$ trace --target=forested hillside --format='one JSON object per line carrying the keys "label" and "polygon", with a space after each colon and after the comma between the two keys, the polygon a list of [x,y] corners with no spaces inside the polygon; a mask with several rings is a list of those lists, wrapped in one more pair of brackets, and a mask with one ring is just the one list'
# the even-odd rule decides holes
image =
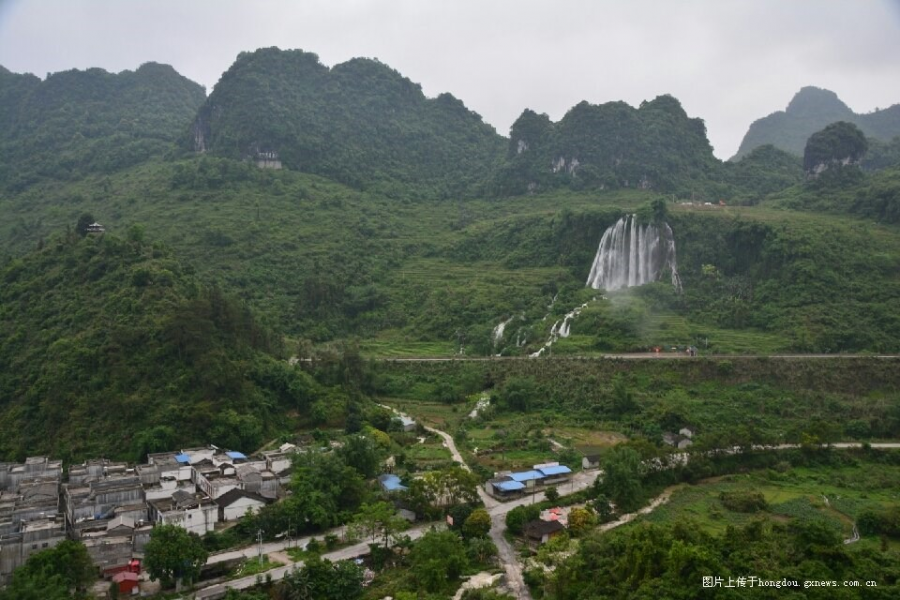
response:
{"label": "forested hillside", "polygon": [[583,101],[574,107],[557,123],[552,123],[547,116],[526,110],[512,126],[505,163],[498,173],[495,184],[497,193],[516,196],[531,191],[567,187],[574,189],[606,189],[629,188],[658,190],[690,196],[692,189],[707,189],[718,174],[719,163],[713,155],[702,119],[688,117],[678,101],[670,96],[660,96],[636,109],[620,101],[596,106]]}
{"label": "forested hillside", "polygon": [[50,240],[40,249],[7,264],[0,271],[0,429],[0,460],[45,453],[68,460],[99,456],[139,459],[147,452],[209,442],[252,451],[265,439],[289,424],[303,422],[315,401],[328,394],[312,378],[280,361],[281,337],[264,328],[246,307],[229,298],[218,288],[204,285],[162,246],[144,241],[140,227],[130,229],[127,239],[111,235],[82,237],[73,231]]}
{"label": "forested hillside", "polygon": [[147,62],[136,70],[113,74],[96,68],[83,71],[73,70],[51,74],[44,80],[29,74],[14,74],[0,66],[0,187],[18,191],[40,180],[75,180],[92,173],[108,173],[162,156],[171,150],[176,139],[186,128],[206,96],[203,87],[176,73],[171,66]]}
{"label": "forested hillside", "polygon": [[795,155],[802,156],[808,137],[830,124],[840,121],[851,122],[860,128],[866,136],[887,142],[900,134],[900,104],[866,114],[856,114],[831,91],[809,86],[801,89],[794,97],[784,111],[777,111],[752,123],[733,159],[738,159],[748,154],[757,147],[769,144]]}
{"label": "forested hillside", "polygon": [[375,189],[393,196],[425,195],[444,198],[471,195],[487,177],[502,153],[503,139],[468,108],[447,92],[429,100],[418,85],[376,60],[357,58],[330,68],[320,64],[317,55],[297,50],[270,48],[240,54],[234,64],[226,71],[197,116],[189,136],[183,139],[184,147],[234,159],[255,159],[261,153],[276,154],[286,168],[322,175],[358,188]]}
{"label": "forested hillside", "polygon": [[[634,108],[623,103],[579,104],[557,123],[528,110],[516,122],[503,157],[503,139],[450,95],[427,100],[418,86],[378,61],[355,59],[328,69],[314,54],[270,48],[240,55],[190,122],[186,96],[202,101],[201,91],[166,67],[151,64],[116,76],[97,70],[57,74],[47,79],[1,73],[11,84],[2,88],[2,118],[22,129],[29,121],[17,113],[48,86],[74,90],[37,104],[57,117],[32,126],[67,131],[95,123],[97,138],[61,142],[68,150],[44,155],[33,147],[33,168],[48,174],[19,184],[38,171],[16,168],[0,201],[0,266],[30,251],[90,211],[117,236],[138,225],[173,249],[205,286],[216,286],[248,304],[276,330],[305,345],[357,338],[366,354],[525,354],[537,351],[550,338],[552,326],[576,306],[587,304],[553,352],[583,354],[699,344],[714,352],[839,351],[896,351],[900,328],[891,307],[898,294],[897,177],[890,164],[897,142],[870,144],[878,171],[866,171],[867,153],[844,167],[811,178],[797,157],[769,145],[755,149],[738,162],[721,163],[712,154],[702,119],[688,117],[677,100],[665,95]],[[603,232],[620,218],[662,200],[670,216],[684,293],[660,283],[607,298],[584,285]],[[139,102],[137,88],[120,82],[180,82],[201,95],[172,95],[151,101],[135,138],[117,133]],[[89,149],[106,148],[108,140],[153,147],[154,160],[143,160],[112,143],[118,167],[100,161]],[[116,81],[130,100],[108,113],[97,110],[112,97],[101,91]],[[257,169],[259,154],[280,159],[284,169]],[[53,171],[64,156],[79,158],[69,170]]]}

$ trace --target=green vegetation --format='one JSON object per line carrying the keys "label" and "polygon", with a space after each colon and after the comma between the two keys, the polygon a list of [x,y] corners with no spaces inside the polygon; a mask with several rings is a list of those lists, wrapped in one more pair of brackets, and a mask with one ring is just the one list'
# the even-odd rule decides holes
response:
{"label": "green vegetation", "polygon": [[171,66],[147,62],[136,70],[114,74],[95,68],[83,71],[73,70],[52,74],[42,81],[33,75],[14,74],[0,66],[0,153],[4,158],[0,167],[0,189],[22,190],[37,182],[51,180],[78,180],[90,174],[107,174],[166,155],[204,100],[205,94],[201,86],[179,75]]}
{"label": "green vegetation", "polygon": [[[402,406],[416,417],[419,390],[434,389],[443,382],[479,381],[492,390],[491,408],[474,420],[468,418],[468,409],[461,410],[442,427],[454,433],[458,445],[470,451],[478,447],[476,461],[493,470],[525,467],[548,460],[554,453],[547,438],[551,431],[558,441],[585,452],[620,442],[626,437],[641,436],[660,446],[663,432],[675,433],[686,426],[694,430],[694,444],[718,449],[747,443],[802,442],[805,434],[823,441],[895,439],[900,436],[900,413],[895,401],[900,383],[893,360],[839,358],[774,360],[763,358],[656,360],[558,359],[534,361],[488,361],[477,363],[382,363],[375,365],[374,384],[376,392],[400,396],[408,390]],[[498,464],[501,453],[534,450],[523,460]],[[521,397],[521,405],[508,405],[502,401],[511,382]]]}
{"label": "green vegetation", "polygon": [[25,563],[15,571],[9,585],[0,591],[0,600],[64,600],[88,598],[88,588],[96,580],[96,570],[84,545],[79,542],[65,540],[53,547],[31,555]]}
{"label": "green vegetation", "polygon": [[157,525],[153,529],[144,553],[144,566],[153,580],[160,580],[163,588],[171,587],[180,581],[189,585],[198,578],[202,567],[206,562],[208,555],[199,537],[177,525]]}
{"label": "green vegetation", "polygon": [[793,186],[770,196],[766,202],[775,207],[799,210],[848,215],[881,223],[896,224],[900,223],[900,166],[891,166],[873,173],[860,172],[856,167],[826,170],[823,175],[803,186]]}
{"label": "green vegetation", "polygon": [[[575,306],[589,301],[588,309],[572,323],[572,336],[563,340],[553,352],[592,354],[694,344],[710,352],[849,351],[893,351],[900,336],[890,301],[896,294],[900,245],[895,230],[844,217],[848,212],[889,222],[896,218],[896,170],[881,170],[848,187],[793,186],[752,207],[669,207],[685,294],[681,297],[662,284],[603,298],[583,286],[603,231],[626,212],[634,212],[660,196],[649,192],[623,190],[592,193],[555,190],[542,195],[494,200],[401,202],[370,191],[362,192],[298,172],[260,170],[246,163],[203,157],[171,163],[149,164],[117,174],[60,186],[40,185],[0,200],[0,209],[12,215],[0,225],[5,252],[21,256],[88,212],[118,236],[131,230],[167,244],[184,264],[193,265],[199,279],[247,302],[273,329],[290,335],[300,353],[310,354],[309,344],[357,336],[363,353],[382,356],[453,355],[462,347],[466,355],[526,354],[543,345],[554,322]],[[772,209],[772,205],[819,211],[831,205],[842,217]],[[494,326],[509,320],[504,336],[496,345],[490,336]],[[748,166],[750,185],[766,188]],[[760,198],[757,192],[739,198]]]}
{"label": "green vegetation", "polygon": [[803,181],[802,161],[797,157],[768,144],[756,148],[738,161],[725,164],[727,178],[738,192],[728,198],[728,204],[756,204],[769,194],[777,192]]}
{"label": "green vegetation", "polygon": [[854,164],[858,163],[869,148],[864,135],[854,124],[840,121],[829,125],[822,130],[815,133],[809,137],[804,152],[804,168],[808,174],[815,172],[823,166]]}
{"label": "green vegetation", "polygon": [[[529,571],[528,578],[535,592],[545,598],[578,598],[586,590],[612,598],[641,597],[652,594],[675,598],[694,598],[704,576],[717,576],[737,587],[737,577],[769,580],[797,580],[800,586],[752,590],[763,597],[834,597],[834,591],[810,587],[804,581],[837,581],[837,587],[844,588],[843,581],[876,582],[875,589],[842,589],[845,598],[895,596],[899,582],[896,530],[863,531],[869,514],[896,514],[898,506],[895,492],[900,476],[897,454],[860,453],[853,455],[782,453],[765,457],[771,467],[704,481],[675,491],[669,501],[635,522],[602,534],[596,532],[582,539],[575,554],[557,565],[552,573]],[[857,543],[845,544],[841,540],[852,537],[853,523],[858,520],[864,537]],[[752,468],[752,457],[745,456],[742,472]],[[723,594],[717,587],[704,593]]]}
{"label": "green vegetation", "polygon": [[[496,471],[556,460],[577,469],[583,452],[600,453],[605,476],[589,489],[565,497],[566,485],[548,492],[549,502],[587,505],[570,512],[571,535],[538,552],[528,580],[543,598],[694,598],[706,574],[877,580],[882,597],[895,596],[898,519],[896,461],[868,450],[843,459],[826,445],[840,441],[900,438],[896,361],[876,358],[745,358],[740,354],[900,352],[900,195],[897,140],[866,141],[870,126],[892,131],[898,106],[856,119],[832,94],[803,89],[783,116],[754,124],[746,143],[774,121],[784,135],[728,164],[714,159],[701,118],[689,118],[677,100],[664,95],[633,108],[621,102],[575,105],[559,122],[525,110],[506,141],[448,93],[428,100],[417,85],[375,60],[355,59],[328,69],[313,54],[271,48],[241,54],[205,102],[201,89],[160,64],[113,76],[97,69],[38,78],[0,71],[0,215],[0,461],[46,452],[69,462],[99,456],[142,460],[148,452],[209,443],[250,452],[309,432],[317,444],[298,454],[287,498],[200,540],[157,528],[147,549],[146,568],[165,583],[194,578],[207,552],[250,541],[260,529],[268,540],[345,526],[372,544],[368,565],[379,577],[364,590],[359,566],[318,559],[323,544],[309,542],[304,566],[281,583],[227,598],[442,598],[454,592],[462,575],[496,567],[488,513],[478,506],[477,485]],[[668,223],[674,232],[683,293],[662,282],[613,293],[584,288],[603,231],[632,212],[641,223]],[[37,554],[13,579],[14,598],[62,597],[82,590],[79,550],[61,546],[56,555]],[[541,347],[576,305],[584,308],[541,360],[414,363],[365,360],[371,357],[526,356]],[[456,466],[439,436],[403,430],[375,398],[452,433],[473,471]],[[591,530],[676,485],[672,500],[641,523],[601,537]],[[393,508],[395,500],[427,520],[452,516],[453,526],[411,542]],[[803,138],[808,172],[820,164],[855,163],[805,180],[801,163],[782,143],[823,118]],[[683,359],[631,361],[600,356],[635,351],[681,352]],[[509,532],[518,535],[540,506],[521,506],[506,515]],[[665,443],[684,427],[692,430],[687,464]],[[388,495],[374,479],[388,467],[409,490]],[[685,347],[732,357],[686,359]],[[753,445],[797,443],[790,451],[762,452]],[[254,162],[276,157],[285,169],[259,169]],[[843,547],[855,521],[864,540]],[[682,484],[740,472],[693,488]],[[467,598],[499,598],[495,592],[468,592]],[[107,228],[104,234],[88,231],[95,218]]]}
{"label": "green vegetation", "polygon": [[264,555],[261,563],[259,559],[248,559],[235,568],[230,578],[236,578],[250,576],[265,572],[283,565],[280,561],[270,560],[268,556]]}
{"label": "green vegetation", "polygon": [[618,447],[613,449],[606,455],[602,464],[604,476],[598,490],[614,502],[619,512],[624,513],[631,512],[639,507],[642,494],[641,484],[642,474],[644,467],[641,462],[641,455],[635,450],[625,447]]}
{"label": "green vegetation", "polygon": [[[109,234],[82,238],[71,233],[51,240],[42,249],[7,264],[0,274],[0,362],[8,366],[0,375],[0,422],[5,433],[0,440],[0,456],[23,458],[34,453],[47,453],[68,460],[96,456],[126,457],[142,460],[146,453],[184,445],[211,442],[227,447],[256,450],[265,437],[310,420],[343,419],[343,412],[317,414],[317,403],[343,395],[337,381],[323,388],[308,374],[277,359],[282,342],[256,320],[248,308],[224,295],[220,289],[199,284],[190,268],[184,267],[162,246],[142,241],[138,231],[132,231],[127,240]],[[331,364],[324,360],[319,366],[323,379]],[[294,414],[293,418],[270,418],[276,414]]]}
{"label": "green vegetation", "polygon": [[379,61],[356,58],[328,69],[310,52],[268,48],[241,54],[221,79],[199,113],[190,133],[181,142],[186,148],[207,150],[219,156],[256,159],[258,153],[275,153],[286,167],[320,175],[398,199],[424,192],[433,197],[450,198],[471,194],[499,159],[503,139],[460,101],[446,93],[428,100],[419,86]]}
{"label": "green vegetation", "polygon": [[623,188],[652,189],[688,195],[694,190],[709,188],[711,175],[721,164],[713,157],[702,119],[689,119],[676,98],[666,95],[642,103],[637,110],[620,101],[595,106],[583,101],[575,106],[557,123],[551,123],[548,117],[526,110],[512,126],[506,162],[499,170],[494,185],[501,195],[521,195],[531,191],[567,187],[574,189],[610,189]]}
{"label": "green vegetation", "polygon": [[900,134],[900,105],[894,105],[886,109],[866,114],[856,114],[832,92],[810,86],[802,88],[793,98],[785,111],[779,111],[760,119],[752,123],[740,146],[735,159],[743,157],[756,148],[769,144],[797,156],[802,156],[808,138],[814,133],[833,123],[844,121],[854,124],[867,136],[886,142]]}

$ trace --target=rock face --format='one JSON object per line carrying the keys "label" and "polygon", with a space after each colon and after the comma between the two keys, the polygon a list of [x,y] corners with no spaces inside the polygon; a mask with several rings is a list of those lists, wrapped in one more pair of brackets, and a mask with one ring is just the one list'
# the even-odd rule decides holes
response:
{"label": "rock face", "polygon": [[833,123],[843,121],[855,124],[866,136],[887,141],[900,134],[900,104],[881,110],[866,114],[856,114],[831,91],[810,86],[802,88],[794,97],[784,111],[778,111],[756,121],[750,127],[742,142],[738,151],[733,160],[741,158],[756,148],[768,144],[798,156],[802,156],[808,139],[814,133]]}

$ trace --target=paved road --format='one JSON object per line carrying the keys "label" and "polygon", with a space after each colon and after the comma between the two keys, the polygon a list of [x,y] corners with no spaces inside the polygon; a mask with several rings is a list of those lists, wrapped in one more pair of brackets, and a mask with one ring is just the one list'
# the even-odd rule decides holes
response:
{"label": "paved road", "polygon": [[828,354],[780,354],[762,355],[706,354],[695,357],[691,357],[685,354],[674,352],[663,352],[661,353],[629,353],[594,355],[559,355],[548,357],[533,358],[528,356],[515,356],[499,357],[495,356],[475,357],[456,356],[452,357],[375,357],[369,360],[381,362],[479,362],[530,360],[574,360],[578,361],[591,360],[694,360],[698,358],[715,359],[774,359],[785,360],[808,359],[870,359],[893,360],[900,359],[900,355]]}
{"label": "paved road", "polygon": [[[303,561],[297,561],[268,571],[260,575],[249,576],[202,588],[192,593],[192,597],[198,600],[214,600],[223,597],[228,589],[240,590],[250,588],[257,584],[258,578],[264,580],[269,576],[276,581],[282,579],[295,569],[303,565]],[[346,560],[369,554],[369,542],[365,541],[331,552],[322,554],[322,557],[334,561]],[[429,523],[413,527],[403,533],[413,539],[418,539],[434,525]],[[256,546],[238,552],[252,551],[251,556],[256,556]]]}
{"label": "paved road", "polygon": [[[507,502],[499,502],[485,492],[482,486],[478,486],[477,491],[491,517],[492,526],[489,534],[497,548],[500,561],[504,568],[507,586],[517,599],[531,600],[530,592],[524,582],[522,568],[514,549],[503,535],[505,528],[505,515],[515,507],[545,501],[544,491]],[[228,589],[246,589],[255,586],[260,576],[254,575],[207,587],[196,591],[194,597],[198,600],[213,600],[223,597]],[[602,472],[598,470],[576,472],[570,481],[558,488],[561,493],[568,494],[585,489],[591,485]],[[368,541],[360,543],[322,555],[332,561],[352,559],[369,553]],[[602,532],[626,523],[639,514],[646,514],[668,500],[672,489],[668,489],[647,507],[601,527]],[[216,554],[207,559],[209,564],[241,558],[257,557],[258,549],[256,545],[244,548]],[[263,543],[262,550],[264,554],[279,553],[289,547],[304,547],[314,535],[290,541]],[[470,470],[450,435],[445,432],[429,426],[424,426],[426,430],[440,436],[454,459],[466,470]],[[279,580],[303,563],[298,561],[271,570],[262,575],[263,580],[270,575],[272,580]],[[434,524],[422,524],[404,532],[412,539],[420,538]],[[900,442],[874,442],[869,447],[884,449],[900,449]],[[754,446],[755,450],[775,450],[801,447],[795,444],[782,444],[775,446]],[[832,447],[844,449],[863,447],[862,443],[842,442],[831,444]],[[718,450],[714,452],[740,452],[740,447]],[[337,528],[319,535],[330,533],[340,535],[344,528]],[[379,405],[398,414],[402,414],[394,408],[386,405]],[[823,355],[822,357],[832,358],[838,355]],[[493,360],[489,359],[461,359],[466,360]],[[687,460],[688,455],[683,453],[683,459]]]}

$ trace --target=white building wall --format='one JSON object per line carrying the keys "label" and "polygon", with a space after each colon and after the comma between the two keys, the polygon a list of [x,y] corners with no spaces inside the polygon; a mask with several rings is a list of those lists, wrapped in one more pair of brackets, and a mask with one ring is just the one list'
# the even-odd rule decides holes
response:
{"label": "white building wall", "polygon": [[223,513],[225,521],[233,521],[238,519],[246,514],[248,507],[254,514],[265,504],[251,498],[242,497],[223,509]]}
{"label": "white building wall", "polygon": [[201,536],[213,530],[215,525],[218,521],[218,509],[216,505],[212,504],[185,510],[175,510],[159,514],[160,522],[179,526],[190,532],[195,533]]}

